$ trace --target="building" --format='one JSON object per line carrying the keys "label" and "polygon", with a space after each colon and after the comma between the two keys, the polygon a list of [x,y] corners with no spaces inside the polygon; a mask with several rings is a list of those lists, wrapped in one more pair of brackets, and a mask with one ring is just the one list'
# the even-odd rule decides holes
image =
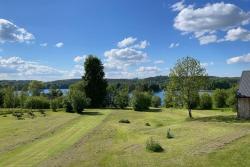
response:
{"label": "building", "polygon": [[238,118],[250,119],[250,71],[243,71],[242,74],[239,85],[239,89],[237,93],[237,114]]}

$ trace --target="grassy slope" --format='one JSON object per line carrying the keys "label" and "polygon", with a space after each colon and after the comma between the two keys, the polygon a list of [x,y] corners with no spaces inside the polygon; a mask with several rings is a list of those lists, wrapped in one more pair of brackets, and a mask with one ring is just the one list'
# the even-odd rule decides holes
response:
{"label": "grassy slope", "polygon": [[[71,146],[76,142],[86,133],[91,129],[98,125],[111,111],[100,111],[100,115],[93,112],[83,115],[65,113],[61,112],[55,113],[50,112],[48,117],[39,117],[34,119],[16,120],[11,116],[5,117],[0,118],[0,123],[2,128],[0,129],[1,135],[1,145],[5,145],[5,152],[3,149],[0,155],[0,166],[32,166],[36,165],[47,158],[56,154],[66,149]],[[32,137],[36,140],[31,140]],[[19,145],[15,147],[12,145]],[[10,148],[9,150],[8,145]]]}
{"label": "grassy slope", "polygon": [[[17,142],[15,135],[9,136],[7,135],[14,133],[27,143],[0,154],[0,166],[6,166],[10,165],[15,166],[30,166],[39,164],[41,166],[109,166],[153,166],[193,166],[249,166],[250,162],[249,158],[250,154],[250,121],[235,121],[234,117],[235,113],[230,112],[210,111],[194,111],[195,120],[191,121],[185,118],[188,116],[185,110],[166,110],[165,108],[163,112],[137,112],[126,110],[115,110],[110,114],[111,110],[87,110],[92,112],[97,111],[105,115],[86,115],[80,116],[76,114],[58,113],[50,113],[51,115],[46,118],[36,118],[37,121],[28,120],[17,121],[10,117],[4,118],[0,117],[0,144],[11,147],[13,141]],[[145,141],[152,136],[159,141],[165,150],[163,153],[152,153],[145,150]],[[175,139],[166,139],[167,128],[171,128],[175,136]],[[128,119],[132,122],[129,124],[118,124],[119,119]],[[30,138],[39,137],[31,143],[26,135],[31,136]],[[41,136],[38,132],[35,132],[36,127],[45,134]],[[48,129],[46,128],[58,124],[59,127]],[[151,126],[145,126],[145,122],[149,122]],[[47,124],[45,127],[43,119],[46,119]],[[3,142],[8,139],[9,142]],[[5,136],[5,140],[1,139]],[[61,118],[56,120],[59,116]],[[3,126],[8,128],[1,128]]]}
{"label": "grassy slope", "polygon": [[[147,112],[121,111],[115,111],[96,129],[76,147],[70,149],[66,152],[42,164],[42,166],[103,166],[120,166],[124,167],[141,166],[163,166],[161,167],[171,166],[249,166],[250,162],[249,158],[250,154],[249,139],[250,121],[233,121],[234,113],[230,112],[208,111],[195,111],[193,115],[197,118],[194,121],[186,120],[187,111],[179,110],[174,111],[166,110],[168,111],[151,113]],[[166,150],[162,153],[152,153],[145,150],[145,142],[150,136],[159,141]],[[176,137],[173,139],[166,139],[166,132],[168,128],[171,128]],[[119,124],[118,121],[123,118],[129,119],[132,124]],[[143,125],[147,122],[151,123],[150,127]]]}

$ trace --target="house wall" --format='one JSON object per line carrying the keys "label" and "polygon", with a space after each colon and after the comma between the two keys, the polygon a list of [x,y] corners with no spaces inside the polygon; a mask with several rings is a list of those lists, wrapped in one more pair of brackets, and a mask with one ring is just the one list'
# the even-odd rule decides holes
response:
{"label": "house wall", "polygon": [[238,113],[240,118],[250,118],[250,98],[239,98],[238,101]]}

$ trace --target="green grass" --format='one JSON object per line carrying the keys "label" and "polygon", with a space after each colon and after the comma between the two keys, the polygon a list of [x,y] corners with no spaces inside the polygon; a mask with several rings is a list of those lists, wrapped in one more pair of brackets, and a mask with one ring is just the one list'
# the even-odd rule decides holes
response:
{"label": "green grass", "polygon": [[[250,121],[238,120],[235,119],[235,113],[228,110],[193,111],[194,120],[187,119],[187,111],[180,109],[163,109],[162,112],[137,112],[130,110],[124,110],[92,109],[87,110],[88,114],[82,115],[59,112],[49,112],[48,117],[38,117],[34,119],[16,120],[13,116],[4,117],[0,117],[0,166],[80,166],[110,166],[114,167],[155,166],[163,167],[170,166],[188,166],[192,167],[209,166],[250,166]],[[154,153],[146,150],[146,142],[151,136],[164,148],[164,152],[160,153]],[[166,135],[169,128],[175,137],[172,139],[167,139]],[[122,119],[128,119],[131,124],[122,124],[118,122]],[[145,126],[145,123],[150,123],[151,126]]]}

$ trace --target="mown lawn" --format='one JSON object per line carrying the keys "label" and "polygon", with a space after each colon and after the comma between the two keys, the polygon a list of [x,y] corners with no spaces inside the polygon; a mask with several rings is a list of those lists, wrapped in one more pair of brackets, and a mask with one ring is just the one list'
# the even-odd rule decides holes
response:
{"label": "mown lawn", "polygon": [[[188,166],[192,167],[199,166],[250,166],[250,121],[240,121],[234,119],[235,113],[224,110],[222,113],[220,110],[206,111],[193,111],[194,120],[187,119],[187,111],[180,109],[164,109],[160,112],[137,112],[130,110],[88,109],[86,114],[82,115],[59,112],[49,112],[48,117],[38,117],[34,119],[16,120],[13,116],[4,117],[0,117],[0,166],[80,166],[102,166],[100,167],[110,166],[114,167],[119,166],[123,167],[127,166],[131,167],[136,166],[164,167],[169,166]],[[165,150],[161,153],[156,153],[148,152],[145,147],[146,140],[152,137],[160,143]],[[166,139],[167,129],[171,129],[174,134],[175,138],[171,139]],[[117,123],[121,119],[127,119],[132,123],[128,124]],[[152,126],[144,126],[147,122]]]}

